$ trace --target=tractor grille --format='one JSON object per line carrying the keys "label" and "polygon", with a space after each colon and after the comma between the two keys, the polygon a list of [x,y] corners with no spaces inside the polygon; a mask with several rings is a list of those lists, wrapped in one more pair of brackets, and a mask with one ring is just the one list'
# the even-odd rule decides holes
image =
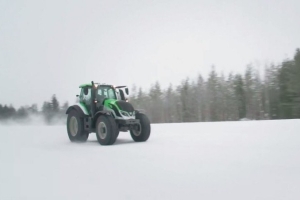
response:
{"label": "tractor grille", "polygon": [[134,110],[133,106],[129,103],[124,101],[117,101],[116,103],[119,108],[124,111],[129,112],[133,112]]}

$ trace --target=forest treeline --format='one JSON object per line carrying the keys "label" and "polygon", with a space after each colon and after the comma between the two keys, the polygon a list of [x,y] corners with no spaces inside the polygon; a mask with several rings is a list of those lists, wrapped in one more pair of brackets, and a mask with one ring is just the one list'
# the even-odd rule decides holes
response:
{"label": "forest treeline", "polygon": [[8,105],[10,106],[0,104],[0,122],[5,122],[9,121],[9,122],[13,121],[23,123],[27,123],[31,121],[32,120],[41,119],[37,121],[41,121],[46,123],[50,125],[59,123],[61,124],[66,122],[66,114],[65,114],[68,107],[68,102],[65,102],[61,107],[56,95],[53,95],[50,100],[51,101],[45,101],[41,109],[38,109],[38,108],[37,104],[33,104],[30,106],[23,106],[17,109],[14,108],[13,105]]}
{"label": "forest treeline", "polygon": [[152,123],[194,122],[211,121],[233,121],[246,119],[251,120],[282,119],[287,119],[300,118],[300,50],[297,49],[292,59],[287,59],[276,65],[266,66],[263,77],[252,65],[248,65],[243,74],[236,74],[230,73],[228,76],[218,73],[213,67],[206,81],[201,74],[195,79],[186,78],[180,85],[174,86],[170,85],[169,88],[163,90],[158,82],[151,87],[150,91],[144,92],[142,88],[133,87],[132,94],[130,100],[136,108],[143,109],[148,115]]}
{"label": "forest treeline", "polygon": [[[244,73],[231,73],[226,76],[217,72],[213,67],[206,81],[200,73],[194,80],[188,77],[182,81],[179,85],[170,85],[167,89],[162,89],[158,81],[147,91],[133,86],[131,90],[130,101],[135,108],[144,110],[149,117],[152,123],[198,122],[211,121],[234,121],[247,119],[252,120],[287,119],[300,118],[300,50],[297,49],[293,58],[287,59],[276,65],[265,66],[265,70],[262,76],[252,65],[248,65]],[[11,105],[0,105],[0,121],[14,120],[22,122],[33,116],[41,118],[48,124],[53,124],[58,122],[65,123],[66,119],[65,111],[68,109],[68,101],[61,105],[54,94],[49,101],[45,101],[41,109],[37,109],[37,103],[30,106],[24,106],[16,109]]]}

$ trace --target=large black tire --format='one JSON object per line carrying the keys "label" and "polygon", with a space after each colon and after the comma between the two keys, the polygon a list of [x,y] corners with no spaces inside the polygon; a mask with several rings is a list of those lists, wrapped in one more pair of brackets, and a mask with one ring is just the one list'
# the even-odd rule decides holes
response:
{"label": "large black tire", "polygon": [[71,142],[86,142],[88,138],[89,134],[90,133],[85,132],[84,129],[84,123],[83,119],[79,117],[79,113],[75,110],[71,110],[68,115],[67,122],[67,128],[68,136]]}
{"label": "large black tire", "polygon": [[96,125],[96,134],[99,144],[104,145],[110,145],[114,144],[118,135],[117,134],[118,128],[116,123],[113,117],[109,115],[100,115],[97,120]]}
{"label": "large black tire", "polygon": [[137,142],[142,142],[147,141],[150,136],[151,129],[150,122],[150,121],[146,115],[142,113],[138,113],[137,115],[136,113],[136,119],[138,119],[140,120],[140,124],[138,126],[138,130],[130,130],[130,133],[133,140]]}

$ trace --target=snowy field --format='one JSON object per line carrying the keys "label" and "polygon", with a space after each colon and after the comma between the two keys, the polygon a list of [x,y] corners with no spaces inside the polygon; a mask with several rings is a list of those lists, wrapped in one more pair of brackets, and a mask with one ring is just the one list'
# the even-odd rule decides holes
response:
{"label": "snowy field", "polygon": [[89,140],[83,144],[70,143],[64,126],[0,126],[0,200],[66,200],[135,199],[139,200],[150,199],[165,199],[244,200],[300,200],[300,120],[282,120],[280,121],[259,121],[171,124],[152,125],[152,133],[149,140],[145,143],[134,143],[128,133],[121,133],[115,145],[111,146],[100,146],[96,139],[95,134],[91,134]]}

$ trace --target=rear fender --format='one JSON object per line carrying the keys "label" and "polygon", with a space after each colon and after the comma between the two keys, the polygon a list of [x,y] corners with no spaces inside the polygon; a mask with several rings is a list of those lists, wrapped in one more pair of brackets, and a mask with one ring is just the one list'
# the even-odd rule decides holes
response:
{"label": "rear fender", "polygon": [[66,114],[69,114],[72,110],[76,111],[79,115],[79,117],[83,119],[84,121],[83,120],[84,130],[88,133],[90,133],[92,130],[92,118],[88,115],[86,114],[85,110],[83,110],[81,106],[77,105],[72,105],[74,106],[71,106],[67,109]]}
{"label": "rear fender", "polygon": [[86,113],[84,109],[82,109],[82,107],[78,105],[74,105],[72,106],[71,106],[67,109],[66,114],[69,114],[70,111],[73,110],[77,111],[79,113],[80,117],[85,118],[83,117],[87,117],[90,116]]}

